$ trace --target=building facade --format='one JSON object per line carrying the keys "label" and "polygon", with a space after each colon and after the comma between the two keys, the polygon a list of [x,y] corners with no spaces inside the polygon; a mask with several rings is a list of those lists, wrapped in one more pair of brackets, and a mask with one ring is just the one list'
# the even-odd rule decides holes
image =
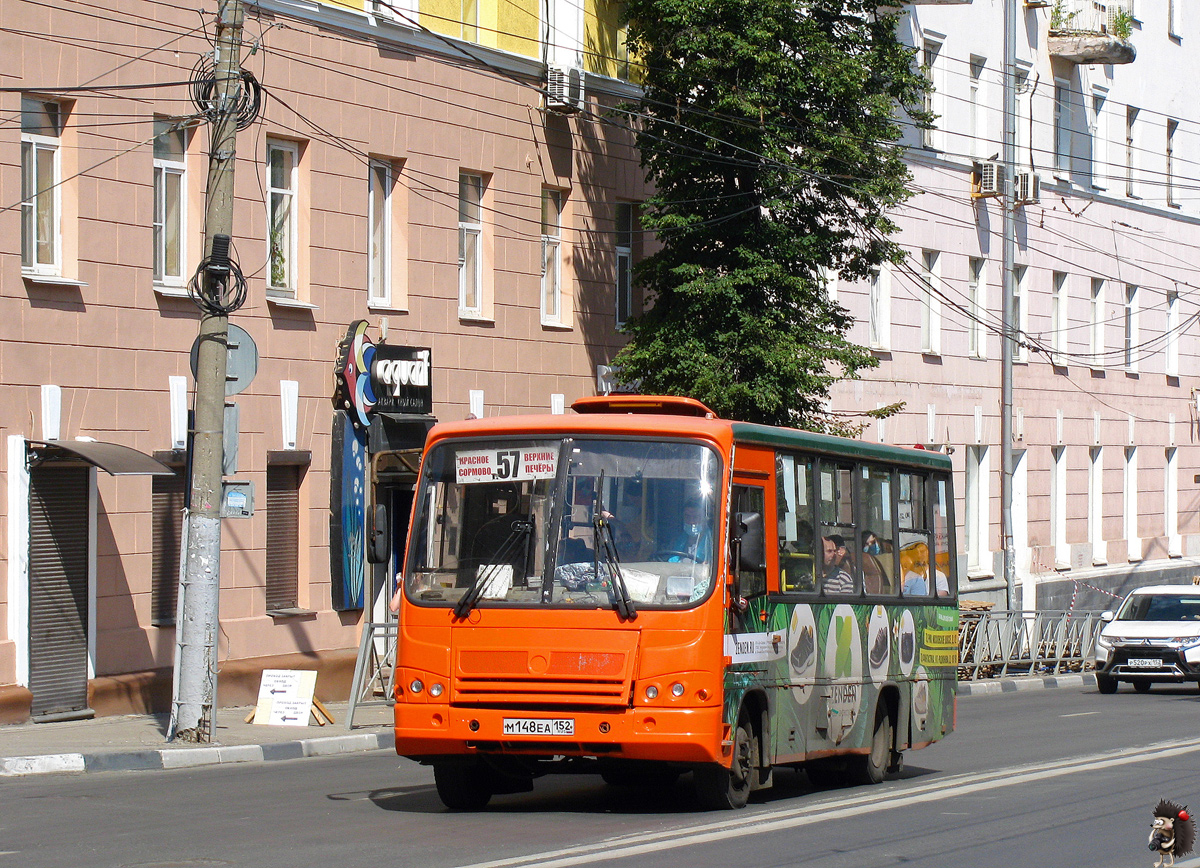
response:
{"label": "building facade", "polygon": [[[1192,44],[1200,32],[1181,2],[1094,2],[1018,3],[1016,90],[1017,204],[1014,289],[1017,347],[1013,368],[1013,541],[1016,554],[1017,606],[1048,609],[1105,608],[1116,594],[1150,581],[1189,581],[1199,572],[1197,364],[1197,246],[1200,242],[1198,184],[1200,118],[1187,92],[1200,62]],[[906,261],[862,285],[834,286],[840,300],[858,319],[852,338],[875,351],[879,367],[839,387],[833,407],[849,413],[904,401],[901,413],[866,427],[862,437],[952,450],[957,471],[962,594],[1006,604],[1000,540],[1002,265],[1002,202],[994,173],[1003,153],[1003,2],[976,0],[969,3],[908,6],[900,28],[933,82],[928,107],[939,116],[933,130],[910,128],[907,141],[914,196],[897,214]]]}
{"label": "building facade", "polygon": [[[403,466],[375,466],[375,452],[419,447],[432,420],[555,410],[596,389],[596,373],[620,345],[617,322],[636,307],[627,272],[641,245],[632,228],[645,188],[628,124],[607,111],[632,95],[614,10],[604,2],[271,2],[247,6],[242,63],[262,88],[241,104],[248,122],[237,139],[232,251],[246,282],[246,302],[230,319],[244,334],[235,364],[249,380],[228,398],[219,636],[220,704],[252,701],[262,668],[319,668],[318,695],[345,697],[361,624],[378,605],[387,570],[362,588],[364,487],[381,484],[400,505],[411,478]],[[0,37],[0,225],[0,423],[5,439],[0,598],[0,721],[163,709],[170,698],[192,376],[188,363],[201,316],[187,289],[202,256],[209,149],[203,84],[212,77],[213,18],[158,0],[120,0],[115,7],[2,1],[5,31]],[[333,401],[339,348],[356,325],[387,365],[375,388],[423,387],[424,406],[397,406],[357,433]]]}

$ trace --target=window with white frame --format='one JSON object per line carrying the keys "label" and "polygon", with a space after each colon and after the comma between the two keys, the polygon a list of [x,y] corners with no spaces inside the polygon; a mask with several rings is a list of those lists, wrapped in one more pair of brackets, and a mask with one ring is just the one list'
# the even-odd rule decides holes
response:
{"label": "window with white frame", "polygon": [[1025,62],[1018,60],[1014,78],[1016,94],[1016,144],[1018,165],[1033,165],[1033,156],[1030,138],[1031,132],[1032,103],[1034,87],[1030,82],[1032,66]]}
{"label": "window with white frame", "polygon": [[990,497],[989,486],[989,451],[987,446],[968,446],[966,452],[966,486],[964,523],[965,527],[968,572],[978,575],[991,573],[993,569],[988,548],[989,512]]}
{"label": "window with white frame", "polygon": [[1054,363],[1059,364],[1063,363],[1059,356],[1067,352],[1069,296],[1068,274],[1055,271],[1052,276],[1051,319],[1051,348],[1055,355]]}
{"label": "window with white frame", "polygon": [[837,271],[831,268],[824,266],[820,266],[819,271],[824,287],[827,299],[833,302],[837,302],[839,294],[839,277]]}
{"label": "window with white frame", "polygon": [[1173,119],[1168,119],[1166,123],[1165,168],[1165,194],[1166,202],[1169,207],[1181,207],[1176,197],[1176,174],[1175,147],[1177,139],[1178,121]]}
{"label": "window with white frame", "polygon": [[542,211],[541,224],[542,240],[541,319],[544,324],[558,324],[562,322],[562,270],[561,227],[564,195],[562,191],[543,187],[542,194]]}
{"label": "window with white frame", "polygon": [[940,255],[938,251],[922,250],[921,291],[921,351],[927,354],[936,355],[941,354],[941,301],[938,293],[940,289]]}
{"label": "window with white frame", "polygon": [[156,284],[167,286],[183,286],[186,281],[186,153],[187,135],[178,122],[156,118],[154,122],[153,167],[154,208],[153,217],[153,279]]}
{"label": "window with white frame", "polygon": [[1180,315],[1179,293],[1175,289],[1166,292],[1166,320],[1164,357],[1165,375],[1171,377],[1178,377],[1180,368],[1180,331],[1182,327]]}
{"label": "window with white frame", "polygon": [[873,349],[883,351],[890,350],[891,324],[891,271],[885,263],[874,276],[870,284],[868,328],[869,346]]}
{"label": "window with white frame", "polygon": [[1140,138],[1140,131],[1138,121],[1140,110],[1132,106],[1127,106],[1126,113],[1125,142],[1125,159],[1126,195],[1131,198],[1138,198],[1140,191],[1138,173]]}
{"label": "window with white frame", "polygon": [[482,211],[483,179],[481,175],[466,173],[459,173],[459,308],[461,317],[482,317]]}
{"label": "window with white frame", "polygon": [[1092,187],[1096,189],[1106,189],[1108,185],[1108,138],[1107,90],[1093,88],[1091,95],[1089,118],[1089,131],[1091,139],[1091,159],[1090,174]]}
{"label": "window with white frame", "polygon": [[977,158],[984,158],[991,151],[985,150],[991,146],[987,136],[986,113],[987,109],[986,94],[984,86],[984,75],[986,68],[986,58],[971,55],[969,65],[969,128],[971,139],[971,154]]}
{"label": "window with white frame", "polygon": [[627,202],[617,202],[615,215],[616,249],[616,323],[619,328],[633,317],[633,295],[632,278],[633,256],[634,205]]}
{"label": "window with white frame", "polygon": [[1014,355],[1014,360],[1018,362],[1029,362],[1028,319],[1029,296],[1028,291],[1028,266],[1019,265],[1014,267],[1013,279],[1014,283],[1014,321],[1017,331],[1015,336],[1016,344]]}
{"label": "window with white frame", "polygon": [[62,107],[56,102],[22,95],[21,104],[21,234],[22,268],[27,272],[50,275],[60,275],[62,270],[61,245],[61,180],[60,139],[62,132],[63,116]]}
{"label": "window with white frame", "polygon": [[968,263],[968,273],[967,296],[969,318],[967,323],[968,335],[968,352],[970,357],[978,359],[986,359],[986,337],[985,318],[987,314],[986,259],[979,257],[970,257]]}
{"label": "window with white frame", "polygon": [[393,226],[392,197],[395,181],[395,169],[391,162],[372,159],[368,168],[369,183],[368,192],[368,305],[386,307],[392,305],[392,230]]}
{"label": "window with white frame", "polygon": [[1103,534],[1103,499],[1104,495],[1103,480],[1103,446],[1092,446],[1089,451],[1088,500],[1088,539],[1092,549],[1093,564],[1099,565],[1107,563],[1106,546]]}
{"label": "window with white frame", "polygon": [[1127,542],[1128,560],[1133,561],[1141,560],[1142,556],[1141,542],[1138,536],[1138,469],[1137,446],[1127,446],[1124,451],[1125,462],[1124,467],[1123,528],[1123,533]]}
{"label": "window with white frame", "polygon": [[461,4],[460,12],[462,27],[461,35],[464,40],[472,42],[479,42],[479,5],[478,0],[460,0]]}
{"label": "window with white frame", "polygon": [[1055,169],[1062,173],[1070,173],[1072,169],[1073,137],[1073,124],[1072,95],[1069,81],[1062,79],[1055,79],[1054,88],[1054,151]]}
{"label": "window with white frame", "polygon": [[1178,40],[1182,36],[1183,20],[1183,12],[1184,0],[1167,0],[1168,8],[1168,35]]}
{"label": "window with white frame", "polygon": [[1056,565],[1070,565],[1070,552],[1066,533],[1067,483],[1066,446],[1058,446],[1051,449],[1051,514],[1050,519],[1052,543]]}
{"label": "window with white frame", "polygon": [[1123,345],[1122,362],[1126,371],[1133,372],[1138,371],[1140,303],[1139,303],[1138,286],[1126,284],[1123,311]]}
{"label": "window with white frame", "polygon": [[1089,335],[1089,351],[1092,369],[1101,369],[1104,365],[1105,341],[1105,279],[1093,277],[1091,283]]}
{"label": "window with white frame", "polygon": [[298,180],[298,147],[295,143],[267,140],[267,153],[269,270],[267,291],[271,296],[297,298],[298,223],[297,218]]}
{"label": "window with white frame", "polygon": [[1165,449],[1164,486],[1164,529],[1168,544],[1168,556],[1180,556],[1182,552],[1181,538],[1179,533],[1178,510],[1178,459],[1177,448],[1172,446]]}
{"label": "window with white frame", "polygon": [[[941,41],[926,39],[922,42],[921,60],[922,70],[929,84],[924,97],[924,108],[927,112],[941,116],[941,93],[943,89],[942,49],[943,45]],[[940,125],[943,119],[935,117],[930,128],[921,130],[921,146],[930,149],[939,149],[943,146]]]}

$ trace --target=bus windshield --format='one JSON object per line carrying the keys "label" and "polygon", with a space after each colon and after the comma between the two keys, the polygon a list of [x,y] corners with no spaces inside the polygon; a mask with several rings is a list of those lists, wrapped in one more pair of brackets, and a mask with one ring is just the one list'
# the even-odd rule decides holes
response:
{"label": "bus windshield", "polygon": [[407,596],[416,603],[468,608],[501,605],[613,608],[622,595],[638,608],[686,607],[707,596],[715,566],[716,501],[721,468],[716,451],[695,442],[567,438],[505,441],[448,441],[433,447],[425,460],[406,581]]}

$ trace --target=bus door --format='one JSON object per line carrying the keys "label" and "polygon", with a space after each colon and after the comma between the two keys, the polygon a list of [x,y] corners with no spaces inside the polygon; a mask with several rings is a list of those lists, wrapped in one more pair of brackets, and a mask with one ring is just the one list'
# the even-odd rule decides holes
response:
{"label": "bus door", "polygon": [[388,605],[403,567],[407,535],[418,477],[421,449],[384,450],[376,454],[372,462],[372,507],[370,519],[370,543],[368,547],[368,561],[373,564],[368,598],[372,622],[383,623],[391,616]]}
{"label": "bus door", "polygon": [[726,621],[727,627],[726,645],[730,668],[726,674],[727,714],[736,715],[743,706],[751,710],[758,725],[759,742],[765,764],[770,764],[775,752],[775,735],[772,722],[777,690],[787,685],[779,676],[779,661],[785,656],[787,645],[786,624],[777,620],[768,592],[768,576],[778,573],[775,512],[774,455],[773,451],[741,447],[736,451],[728,512],[729,570],[732,597]]}

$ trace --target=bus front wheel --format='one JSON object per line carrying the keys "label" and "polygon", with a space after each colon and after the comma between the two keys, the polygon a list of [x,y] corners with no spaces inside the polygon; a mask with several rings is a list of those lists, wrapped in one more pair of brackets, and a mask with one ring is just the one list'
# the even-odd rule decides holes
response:
{"label": "bus front wheel", "polygon": [[451,761],[435,763],[433,767],[435,784],[439,797],[448,808],[466,811],[480,810],[487,805],[493,794],[492,780],[488,769],[478,761],[472,762]]}
{"label": "bus front wheel", "polygon": [[698,798],[704,807],[711,810],[726,810],[743,808],[748,801],[757,764],[758,748],[757,740],[748,716],[743,713],[735,730],[730,769],[716,763],[695,769],[693,777]]}

